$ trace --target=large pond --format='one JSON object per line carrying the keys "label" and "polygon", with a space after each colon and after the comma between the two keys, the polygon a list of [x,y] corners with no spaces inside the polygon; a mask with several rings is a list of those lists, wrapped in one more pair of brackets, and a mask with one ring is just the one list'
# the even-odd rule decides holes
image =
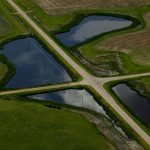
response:
{"label": "large pond", "polygon": [[140,96],[137,92],[131,89],[128,85],[124,84],[118,84],[117,86],[113,87],[113,89],[116,94],[125,105],[138,117],[144,122],[149,125],[150,125],[150,101],[145,97]]}
{"label": "large pond", "polygon": [[85,17],[80,23],[73,27],[68,31],[63,33],[56,34],[56,38],[64,44],[64,45],[69,46],[73,46],[82,42],[84,42],[93,37],[101,34],[104,33],[119,29],[125,28],[126,27],[130,27],[128,26],[132,25],[132,21],[125,19],[117,17],[108,16],[96,15],[90,15],[92,16]]}
{"label": "large pond", "polygon": [[4,54],[8,59],[10,63],[11,63],[15,66],[16,70],[16,74],[12,77],[8,83],[7,82],[6,88],[21,88],[35,86],[47,84],[59,83],[69,81],[71,81],[71,78],[65,69],[54,59],[50,53],[46,51],[38,41],[33,38],[23,38],[25,39],[21,39],[10,42],[4,46],[3,50],[0,51],[0,54]]}

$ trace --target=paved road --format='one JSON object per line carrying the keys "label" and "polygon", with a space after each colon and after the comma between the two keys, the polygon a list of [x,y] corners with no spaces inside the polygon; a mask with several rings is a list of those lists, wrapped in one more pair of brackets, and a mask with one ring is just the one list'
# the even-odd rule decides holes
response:
{"label": "paved road", "polygon": [[[59,53],[59,55],[65,59],[67,63],[68,63],[80,74],[83,79],[84,80],[80,82],[80,85],[85,85],[83,84],[90,86],[96,90],[108,103],[132,128],[143,138],[143,140],[150,145],[150,137],[142,130],[140,126],[125,113],[118,105],[110,94],[105,90],[103,86],[104,84],[105,83],[109,81],[122,79],[135,77],[144,76],[150,75],[150,73],[137,75],[122,77],[103,78],[99,78],[91,76],[90,74],[75,62],[70,58],[70,56],[65,53],[62,48],[60,48],[58,44],[53,41],[36,23],[32,21],[25,12],[20,9],[18,5],[17,5],[11,0],[7,0],[8,3],[21,15],[36,32],[41,35],[41,37]],[[42,87],[38,88],[40,90],[41,88]],[[7,92],[8,94],[10,93],[8,92]],[[27,92],[27,89],[26,90]]]}
{"label": "paved road", "polygon": [[29,88],[19,89],[12,90],[2,91],[0,92],[0,96],[11,95],[16,94],[20,94],[33,93],[37,93],[42,91],[46,92],[44,91],[50,91],[65,88],[63,89],[67,88],[71,87],[69,88],[76,86],[81,85],[80,82],[73,82],[71,83],[66,83],[54,85],[50,85],[38,87]]}

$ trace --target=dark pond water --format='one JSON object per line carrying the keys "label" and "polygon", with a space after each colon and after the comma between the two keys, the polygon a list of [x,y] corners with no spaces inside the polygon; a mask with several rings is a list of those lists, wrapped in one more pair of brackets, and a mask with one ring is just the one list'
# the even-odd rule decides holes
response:
{"label": "dark pond water", "polygon": [[148,99],[139,95],[138,94],[137,92],[131,89],[128,85],[124,84],[118,84],[117,86],[113,87],[113,89],[116,94],[120,99],[130,110],[134,112],[134,114],[147,124],[150,125],[150,103]]}
{"label": "dark pond water", "polygon": [[46,51],[38,41],[33,38],[26,38],[17,40],[14,41],[9,43],[4,46],[3,50],[0,51],[0,54],[4,54],[13,65],[15,66],[16,70],[16,74],[10,80],[6,86],[8,88],[22,88],[26,87],[42,85],[47,84],[58,83],[67,81],[71,81],[71,78],[64,68]]}
{"label": "dark pond water", "polygon": [[91,95],[85,90],[69,89],[70,90],[65,90],[61,91],[51,92],[47,93],[39,94],[28,96],[30,98],[41,100],[47,100],[63,104],[66,104],[74,106],[81,107],[96,111],[97,112],[99,112],[106,116],[107,116],[105,110],[104,112],[103,107],[98,104],[94,99],[92,95]]}
{"label": "dark pond water", "polygon": [[132,21],[121,18],[109,16],[94,15],[90,15],[92,16],[85,17],[80,23],[73,27],[67,32],[56,34],[56,38],[64,44],[64,45],[69,46],[73,46],[80,43],[85,41],[93,37],[103,33],[109,32],[113,30],[121,29],[130,26],[132,23]]}

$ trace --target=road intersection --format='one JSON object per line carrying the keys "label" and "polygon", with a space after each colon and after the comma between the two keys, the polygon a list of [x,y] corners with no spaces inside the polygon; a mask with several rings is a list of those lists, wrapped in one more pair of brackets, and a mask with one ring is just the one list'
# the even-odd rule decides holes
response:
{"label": "road intersection", "polygon": [[134,131],[138,133],[139,136],[149,145],[150,145],[150,138],[148,134],[128,115],[115,101],[114,99],[109,92],[108,93],[104,87],[104,84],[108,83],[108,82],[120,80],[124,80],[132,78],[142,77],[146,76],[150,76],[150,73],[137,74],[133,75],[122,76],[103,78],[101,78],[93,76],[90,74],[73,60],[70,56],[66,54],[62,48],[49,36],[26,14],[17,4],[12,1],[14,0],[7,0],[7,1],[16,11],[35,31],[37,33],[57,52],[68,64],[74,68],[82,78],[82,80],[77,82],[67,83],[59,84],[55,85],[51,85],[39,87],[29,88],[25,89],[21,89],[6,91],[2,91],[0,92],[0,96],[5,95],[16,94],[20,94],[30,92],[35,92],[53,90],[58,89],[62,87],[66,88],[76,86],[88,86],[93,88],[96,92],[100,94],[101,98],[102,96],[110,106],[125,120]]}

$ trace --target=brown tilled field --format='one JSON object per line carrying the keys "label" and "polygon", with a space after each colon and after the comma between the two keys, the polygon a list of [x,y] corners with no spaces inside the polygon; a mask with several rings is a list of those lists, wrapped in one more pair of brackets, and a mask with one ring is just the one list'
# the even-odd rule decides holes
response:
{"label": "brown tilled field", "polygon": [[130,7],[138,5],[150,4],[150,0],[35,0],[37,4],[41,7],[49,14],[60,14],[77,9],[92,8],[108,8],[125,7]]}
{"label": "brown tilled field", "polygon": [[136,63],[146,65],[150,65],[150,58],[149,60],[150,52],[150,17],[150,13],[149,13],[145,15],[145,19],[147,23],[147,27],[143,30],[135,32],[128,33],[115,36],[112,37],[107,39],[102,42],[98,42],[96,46],[99,49],[104,49],[116,51],[121,51],[129,54],[133,57],[132,58]]}
{"label": "brown tilled field", "polygon": [[[137,56],[139,50],[140,52],[139,57],[133,58],[135,62],[141,64],[150,65],[150,61],[148,56],[150,56],[150,28],[149,30],[141,32],[129,33],[130,34],[120,35],[116,36],[112,38],[110,38],[101,43],[98,43],[97,46],[100,49],[104,49],[116,51],[121,51],[129,54],[133,54],[133,52],[135,52]],[[142,60],[141,57],[142,52],[144,54],[145,52],[145,55]]]}

